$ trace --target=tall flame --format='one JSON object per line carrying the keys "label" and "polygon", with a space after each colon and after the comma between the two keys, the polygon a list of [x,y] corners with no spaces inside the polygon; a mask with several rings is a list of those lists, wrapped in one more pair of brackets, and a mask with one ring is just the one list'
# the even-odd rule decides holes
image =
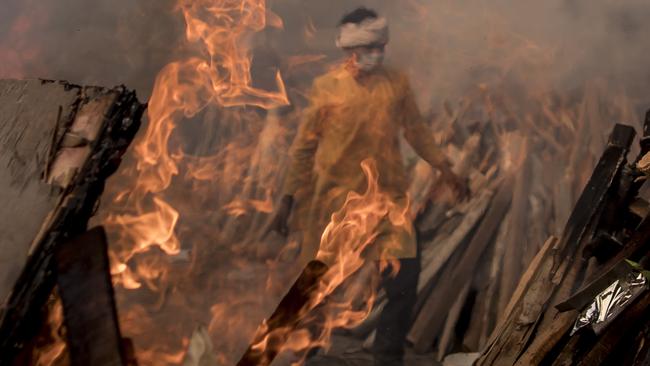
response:
{"label": "tall flame", "polygon": [[[227,107],[251,105],[269,109],[288,104],[285,88],[279,71],[276,76],[277,91],[271,92],[252,87],[251,73],[250,36],[266,27],[267,17],[278,20],[268,13],[264,0],[179,0],[178,7],[185,19],[187,41],[200,44],[202,57],[196,57],[171,63],[161,70],[156,80],[148,108],[149,125],[142,140],[134,147],[137,171],[136,185],[117,198],[135,206],[136,215],[113,215],[107,219],[106,224],[119,227],[129,238],[130,246],[113,255],[113,273],[128,275],[126,263],[135,253],[147,251],[149,247],[156,245],[169,254],[178,254],[179,243],[174,231],[179,212],[160,196],[170,185],[173,177],[179,173],[179,165],[189,162],[185,155],[179,151],[173,154],[169,151],[170,139],[178,124],[185,118],[193,117],[210,104]],[[139,286],[135,278],[124,278],[117,281],[133,287]],[[144,208],[151,199],[153,203]]]}
{"label": "tall flame", "polygon": [[[265,151],[255,151],[248,139],[234,140],[213,155],[196,156],[180,148],[177,137],[182,123],[191,120],[209,108],[217,109],[221,120],[232,120],[249,135],[258,126],[259,114],[241,107],[252,106],[269,110],[289,104],[282,78],[278,70],[275,77],[276,91],[268,91],[252,86],[251,63],[252,36],[267,26],[282,27],[282,20],[267,9],[265,0],[178,0],[176,9],[182,14],[186,24],[186,39],[196,51],[192,57],[169,63],[158,73],[148,107],[148,127],[133,149],[133,160],[122,169],[118,188],[109,214],[104,217],[103,223],[116,239],[112,241],[110,257],[118,301],[129,304],[120,310],[121,321],[126,333],[134,338],[139,360],[142,364],[177,364],[183,360],[184,352],[178,350],[187,346],[188,327],[194,327],[191,323],[176,322],[174,331],[154,337],[146,336],[146,329],[153,329],[157,311],[164,306],[177,307],[187,311],[185,319],[205,318],[204,310],[210,310],[209,306],[188,303],[193,300],[180,293],[168,280],[170,271],[176,271],[175,281],[184,281],[206,264],[202,258],[190,257],[182,251],[177,225],[183,220],[207,223],[213,219],[208,213],[221,212],[238,217],[249,211],[269,212],[272,206],[271,191],[252,182],[242,187],[245,192],[264,191],[264,199],[238,199],[240,177],[251,173],[248,169],[251,157],[254,164],[261,164]],[[194,254],[202,248],[209,251],[211,242],[229,228],[210,228],[203,236],[205,244],[193,241]],[[221,193],[207,193],[189,196],[194,189],[221,186]],[[268,134],[280,135],[284,130],[276,123],[262,129]],[[185,286],[199,294],[200,281],[188,280]],[[257,172],[263,179],[272,180],[277,174],[269,170]],[[284,139],[270,137],[265,146],[269,147]],[[154,303],[141,306],[135,304],[153,296]],[[218,303],[211,306],[215,316],[224,304]],[[219,355],[222,364],[228,364],[227,356]],[[233,259],[232,266],[247,267]],[[179,345],[173,349],[166,346],[174,342]],[[199,301],[208,302],[213,301],[207,296]],[[212,281],[199,274],[203,281]],[[180,185],[171,189],[174,181]],[[197,207],[209,207],[204,212]],[[219,294],[228,297],[226,290]],[[214,125],[216,117],[208,122]]]}

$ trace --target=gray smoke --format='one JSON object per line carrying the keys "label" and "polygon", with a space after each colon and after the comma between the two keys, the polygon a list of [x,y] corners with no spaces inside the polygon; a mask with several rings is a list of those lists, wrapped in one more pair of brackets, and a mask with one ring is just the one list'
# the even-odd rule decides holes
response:
{"label": "gray smoke", "polygon": [[[389,61],[409,72],[421,96],[424,109],[440,99],[458,97],[469,86],[490,81],[486,76],[495,65],[504,65],[513,60],[513,67],[524,68],[526,64],[535,65],[529,76],[531,83],[544,83],[546,87],[565,89],[578,86],[590,79],[603,78],[614,84],[623,85],[630,95],[647,104],[650,79],[650,43],[646,40],[650,32],[650,3],[645,0],[559,0],[537,1],[484,0],[404,1],[372,0],[353,2],[340,0],[318,1],[292,0],[270,0],[269,7],[284,19],[284,30],[270,30],[257,36],[254,66],[257,83],[264,86],[271,70],[286,68],[288,55],[324,54],[329,57],[306,73],[300,73],[309,67],[284,72],[298,85],[304,84],[327,63],[341,56],[334,46],[335,25],[343,13],[361,5],[376,9],[391,20],[392,36],[389,52]],[[37,77],[68,80],[79,83],[107,85],[124,84],[136,89],[143,99],[149,96],[156,74],[163,65],[183,55],[183,21],[180,13],[174,11],[174,0],[99,0],[91,2],[79,0],[3,0],[0,25],[0,77]],[[308,36],[308,27],[316,32]]]}

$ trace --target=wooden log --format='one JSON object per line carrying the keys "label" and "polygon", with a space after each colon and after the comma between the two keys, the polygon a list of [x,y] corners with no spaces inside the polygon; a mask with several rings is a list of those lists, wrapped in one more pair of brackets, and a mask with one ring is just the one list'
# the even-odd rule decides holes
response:
{"label": "wooden log", "polygon": [[487,287],[485,295],[485,305],[483,310],[482,319],[483,326],[482,327],[479,340],[479,350],[484,348],[494,327],[498,324],[502,315],[498,308],[498,304],[500,296],[499,287],[500,283],[499,278],[501,274],[501,270],[507,237],[508,231],[508,225],[511,221],[507,218],[513,213],[509,212],[504,219],[504,224],[502,224],[496,237],[489,275],[487,282]]}
{"label": "wooden log", "polygon": [[499,189],[483,220],[471,240],[459,263],[454,269],[450,279],[440,284],[439,290],[433,292],[425,304],[409,335],[409,340],[414,343],[414,350],[423,353],[430,349],[433,344],[434,339],[438,336],[445,319],[446,314],[459,290],[457,286],[461,283],[465,283],[473,274],[473,270],[486,247],[493,237],[510,205],[512,182],[512,177],[506,179]]}
{"label": "wooden log", "polygon": [[492,190],[487,189],[474,198],[461,210],[466,212],[460,223],[450,235],[442,240],[434,240],[431,247],[423,251],[422,260],[422,271],[420,275],[418,286],[418,292],[422,291],[428,281],[432,279],[436,275],[457,249],[459,245],[463,242],[484,216],[486,212],[494,194]]}
{"label": "wooden log", "polygon": [[107,239],[103,228],[97,227],[57,246],[55,254],[58,290],[63,304],[67,343],[70,356],[71,366],[95,365],[100,366],[126,366],[126,360],[122,347],[122,339],[118,322],[110,273]]}
{"label": "wooden log", "polygon": [[471,291],[470,295],[465,306],[469,309],[465,317],[461,318],[456,327],[461,339],[461,343],[463,348],[468,350],[475,351],[482,349],[481,338],[483,333],[486,328],[490,327],[489,323],[493,321],[493,317],[490,317],[490,307],[491,299],[487,295],[490,288],[490,275],[495,255],[496,240],[493,241],[490,249],[486,251],[480,261],[480,265],[473,277]]}
{"label": "wooden log", "polygon": [[105,180],[118,168],[121,157],[137,132],[145,106],[138,102],[135,94],[122,87],[111,89],[75,86],[64,82],[0,80],[0,163],[11,168],[0,175],[0,194],[5,204],[0,210],[0,263],[12,262],[11,266],[0,265],[0,300],[4,306],[0,310],[0,360],[10,360],[39,327],[37,314],[51,292],[55,282],[53,274],[53,254],[57,245],[71,237],[84,231],[103,189]]}

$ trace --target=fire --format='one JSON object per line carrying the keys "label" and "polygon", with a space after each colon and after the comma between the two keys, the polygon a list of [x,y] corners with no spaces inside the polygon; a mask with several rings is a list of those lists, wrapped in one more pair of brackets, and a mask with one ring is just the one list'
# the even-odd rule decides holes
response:
{"label": "fire", "polygon": [[[304,360],[307,350],[317,347],[329,348],[332,330],[339,328],[354,328],[367,318],[374,305],[380,274],[390,262],[394,275],[399,269],[399,262],[390,255],[391,249],[397,249],[398,243],[392,243],[383,248],[384,252],[380,254],[381,261],[375,262],[366,259],[365,256],[371,249],[381,231],[382,224],[387,220],[393,225],[411,231],[408,205],[398,204],[391,199],[390,195],[381,191],[378,182],[378,176],[374,160],[366,159],[360,164],[369,184],[363,195],[355,192],[349,193],[341,209],[334,213],[322,236],[317,259],[326,269],[322,276],[317,277],[318,282],[313,293],[305,293],[309,300],[294,314],[287,314],[297,325],[287,324],[283,327],[271,328],[265,323],[258,331],[258,335],[267,334],[251,347],[253,351],[262,352],[268,347],[279,347],[278,351],[292,352],[304,355],[293,365],[300,365]],[[309,269],[318,267],[310,264]]]}
{"label": "fire", "polygon": [[[148,127],[133,149],[133,161],[123,169],[109,214],[104,217],[103,223],[113,237],[110,256],[124,333],[134,337],[139,361],[143,364],[179,364],[185,357],[187,342],[195,321],[206,322],[206,310],[212,309],[211,334],[218,334],[227,316],[239,323],[246,323],[245,318],[232,312],[237,289],[228,290],[228,276],[214,279],[205,275],[205,268],[215,266],[207,261],[220,258],[209,254],[217,241],[238,229],[229,224],[220,228],[218,223],[233,217],[238,220],[246,220],[256,212],[270,213],[273,208],[273,187],[277,185],[277,161],[267,164],[278,144],[287,145],[286,130],[277,119],[261,120],[254,107],[270,110],[288,104],[285,87],[279,71],[275,75],[276,91],[269,91],[253,87],[251,72],[251,37],[268,26],[282,28],[282,20],[267,9],[264,0],[178,0],[177,9],[186,21],[186,41],[197,49],[194,56],[168,64],[157,76],[148,107]],[[219,122],[231,123],[232,138],[217,151],[202,151],[182,146],[184,123],[190,123],[206,113],[217,113]],[[174,308],[176,317],[187,322],[165,320],[171,328],[166,335],[147,336],[143,329],[153,329],[157,310]],[[232,259],[232,263],[219,263],[236,278],[250,269],[248,261]],[[221,364],[228,364],[230,344],[217,344],[215,355]],[[208,223],[211,219],[216,226],[202,225],[198,231],[178,226],[180,222]],[[183,250],[182,235],[189,235],[193,245],[190,250]],[[246,243],[231,243],[231,251],[246,250]],[[241,298],[241,309],[260,300]],[[145,308],[133,304],[148,298],[153,302]],[[213,131],[215,119],[206,122]],[[256,134],[261,137],[257,142],[249,137]],[[237,324],[230,323],[234,333]],[[220,289],[216,299],[215,287]]]}
{"label": "fire", "polygon": [[[180,213],[160,196],[170,185],[173,177],[179,174],[179,167],[189,161],[196,161],[179,150],[172,154],[169,149],[172,134],[183,118],[191,118],[211,104],[223,107],[251,105],[269,109],[288,104],[284,85],[279,72],[276,77],[278,92],[269,92],[253,87],[250,73],[251,59],[247,38],[265,28],[268,19],[272,20],[274,26],[281,26],[281,20],[267,10],[264,1],[234,1],[182,0],[177,4],[186,22],[186,37],[189,42],[200,44],[203,56],[168,64],[158,75],[148,108],[149,125],[143,138],[134,148],[136,160],[137,176],[134,187],[118,196],[118,200],[126,201],[134,206],[136,213],[131,215],[112,215],[106,221],[106,225],[116,227],[128,236],[121,243],[129,242],[129,248],[123,248],[113,255],[114,263],[114,274],[118,276],[117,283],[129,283],[131,288],[138,287],[136,279],[125,277],[120,279],[119,274],[129,274],[125,265],[136,253],[146,252],[154,244],[171,256],[179,253],[179,241],[174,231]],[[201,169],[191,169],[188,175],[196,179],[213,175]],[[268,211],[269,202],[251,201],[252,206]],[[222,160],[222,156],[200,159],[208,162]],[[148,211],[144,207],[148,199],[153,202]]]}
{"label": "fire", "polygon": [[[276,108],[288,104],[285,85],[278,71],[273,92],[254,87],[251,72],[253,35],[268,26],[282,27],[282,20],[268,10],[264,0],[178,0],[177,8],[185,20],[187,41],[195,52],[194,56],[168,64],[157,76],[148,111],[148,126],[133,149],[133,160],[114,181],[114,201],[103,223],[112,235],[111,260],[122,328],[126,336],[133,337],[141,365],[175,365],[184,361],[196,338],[219,365],[233,365],[260,323],[276,305],[299,269],[293,261],[301,247],[296,240],[260,239],[260,231],[274,206],[287,158],[286,154],[300,109],[281,117]],[[487,71],[478,75],[457,107],[449,108],[449,126],[458,121],[492,121],[502,146],[492,146],[492,153],[500,154],[504,169],[516,169],[525,155],[548,147],[543,158],[551,158],[575,141],[590,109],[597,105],[598,96],[617,94],[598,84],[586,86],[585,96],[553,95],[545,77],[556,55],[553,49],[509,33],[490,29],[486,38],[492,47],[477,47]],[[351,328],[366,318],[374,304],[380,270],[390,267],[394,272],[399,269],[389,252],[383,253],[380,269],[364,259],[363,252],[371,249],[380,222],[386,217],[394,225],[410,230],[409,208],[390,201],[377,184],[377,174],[371,161],[362,164],[369,186],[364,194],[351,193],[322,235],[318,259],[329,265],[314,295],[301,313],[298,327],[277,330],[285,341],[283,351],[301,354],[313,347],[328,347],[333,328]],[[424,48],[418,56],[427,63],[413,80],[419,95],[450,89],[443,71],[451,56],[440,55],[442,68],[431,67],[437,53]],[[324,59],[325,55],[311,54],[286,57],[289,70]],[[408,2],[420,14],[414,19],[429,22],[431,14],[423,15],[421,2]],[[310,20],[304,35],[309,39],[322,35]],[[611,112],[616,116],[630,116],[627,100],[621,100],[621,111]],[[413,42],[403,43],[426,45],[430,43],[413,33]],[[268,345],[269,337],[255,345],[259,349]],[[584,105],[574,101],[584,97]],[[582,159],[578,152],[573,159]]]}
{"label": "fire", "polygon": [[[368,187],[365,193],[361,195],[355,192],[350,192],[342,208],[332,215],[331,221],[323,233],[317,259],[329,265],[329,269],[323,277],[316,295],[311,304],[312,309],[324,302],[323,313],[325,317],[321,333],[313,338],[313,345],[328,347],[332,330],[339,328],[353,328],[365,320],[372,308],[374,303],[380,272],[388,268],[389,263],[393,275],[399,271],[399,262],[391,255],[391,251],[399,246],[397,242],[387,245],[379,256],[381,260],[376,269],[374,262],[364,259],[364,252],[371,250],[383,222],[386,218],[394,227],[400,227],[407,231],[413,230],[410,224],[409,205],[402,205],[393,201],[388,194],[382,192],[378,184],[378,175],[372,159],[362,161],[361,166],[368,181]],[[357,273],[361,278],[349,282]]]}

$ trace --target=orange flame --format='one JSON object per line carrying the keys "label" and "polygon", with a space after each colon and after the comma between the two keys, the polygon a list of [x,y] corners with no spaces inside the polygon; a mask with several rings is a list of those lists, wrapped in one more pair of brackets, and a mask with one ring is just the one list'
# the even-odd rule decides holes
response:
{"label": "orange flame", "polygon": [[[328,348],[333,330],[339,328],[353,328],[366,319],[373,307],[380,274],[390,262],[395,275],[399,269],[399,262],[389,254],[391,250],[399,247],[399,243],[386,246],[380,257],[382,260],[379,265],[367,260],[365,254],[372,246],[380,232],[382,223],[387,219],[391,225],[411,231],[408,205],[399,204],[393,201],[388,194],[381,191],[378,184],[378,176],[374,160],[367,159],[360,163],[368,182],[367,190],[362,194],[350,191],[342,208],[331,216],[331,220],[323,233],[317,259],[329,266],[321,279],[315,292],[297,316],[300,324],[296,329],[280,328],[273,331],[255,345],[252,349],[263,350],[275,339],[286,339],[281,350],[299,352],[318,347]],[[299,365],[304,361],[304,357],[294,364]]]}
{"label": "orange flame", "polygon": [[[114,205],[122,210],[119,214],[111,213],[104,218],[104,225],[119,238],[111,244],[111,265],[119,301],[128,302],[130,294],[121,290],[151,291],[160,295],[154,308],[158,308],[166,301],[168,274],[174,263],[168,259],[160,259],[163,254],[191,264],[202,259],[193,259],[182,252],[177,230],[178,221],[185,219],[191,220],[194,214],[200,222],[208,219],[204,211],[198,212],[193,204],[206,205],[197,198],[189,198],[182,202],[172,203],[170,189],[176,176],[186,194],[200,185],[226,185],[225,180],[232,186],[230,194],[219,194],[209,206],[239,216],[249,211],[269,212],[272,206],[271,191],[262,187],[265,199],[239,199],[231,196],[240,188],[234,183],[249,171],[245,168],[254,151],[242,148],[251,145],[249,141],[231,142],[228,147],[212,156],[194,156],[175,145],[174,137],[183,121],[193,118],[210,106],[221,108],[221,117],[235,115],[242,125],[249,123],[251,114],[233,107],[231,113],[223,107],[254,106],[269,110],[289,103],[280,72],[276,73],[276,91],[267,91],[252,86],[251,67],[251,36],[269,25],[280,28],[284,25],[279,17],[267,10],[265,0],[178,0],[177,7],[186,22],[186,39],[199,50],[194,57],[170,63],[161,70],[157,76],[148,107],[148,126],[140,141],[134,146],[134,166],[122,170],[129,186],[115,195]],[[163,347],[164,340],[158,339],[158,344],[146,344],[152,340],[140,340],[136,338],[151,321],[144,319],[142,307],[130,306],[120,315],[126,333],[134,334],[139,360],[142,364],[178,364],[185,353]],[[188,318],[201,311],[183,303],[183,296],[172,296],[177,306],[188,310]],[[177,344],[185,331],[184,324],[178,324],[177,332],[166,338],[177,336]],[[252,182],[243,188],[253,192],[258,182]],[[274,178],[275,174],[260,172],[266,180]],[[219,360],[227,360],[221,354]],[[186,210],[184,205],[193,207]]]}
{"label": "orange flame", "polygon": [[[189,42],[201,44],[205,58],[196,57],[168,64],[158,75],[148,108],[149,126],[142,141],[134,147],[138,177],[134,187],[120,196],[120,200],[126,200],[135,206],[136,215],[112,215],[105,221],[108,226],[116,226],[126,233],[130,247],[114,255],[113,274],[126,276],[116,281],[132,288],[138,288],[137,280],[131,278],[125,264],[137,253],[146,251],[155,244],[171,256],[179,252],[179,241],[173,232],[180,213],[159,195],[171,185],[172,177],[179,174],[179,165],[183,162],[184,154],[179,151],[173,154],[169,150],[170,138],[181,119],[194,116],[210,104],[226,107],[252,105],[268,109],[288,104],[285,88],[279,72],[276,76],[278,92],[269,92],[253,87],[250,73],[251,59],[248,38],[265,27],[267,18],[272,19],[275,26],[281,26],[281,21],[267,12],[265,2],[260,0],[243,1],[239,0],[182,0],[177,4],[186,21],[186,37]],[[153,194],[153,209],[148,211],[144,209],[144,203],[149,194]],[[253,206],[268,211],[266,202],[250,202]],[[199,170],[189,173],[199,180],[202,174]]]}

